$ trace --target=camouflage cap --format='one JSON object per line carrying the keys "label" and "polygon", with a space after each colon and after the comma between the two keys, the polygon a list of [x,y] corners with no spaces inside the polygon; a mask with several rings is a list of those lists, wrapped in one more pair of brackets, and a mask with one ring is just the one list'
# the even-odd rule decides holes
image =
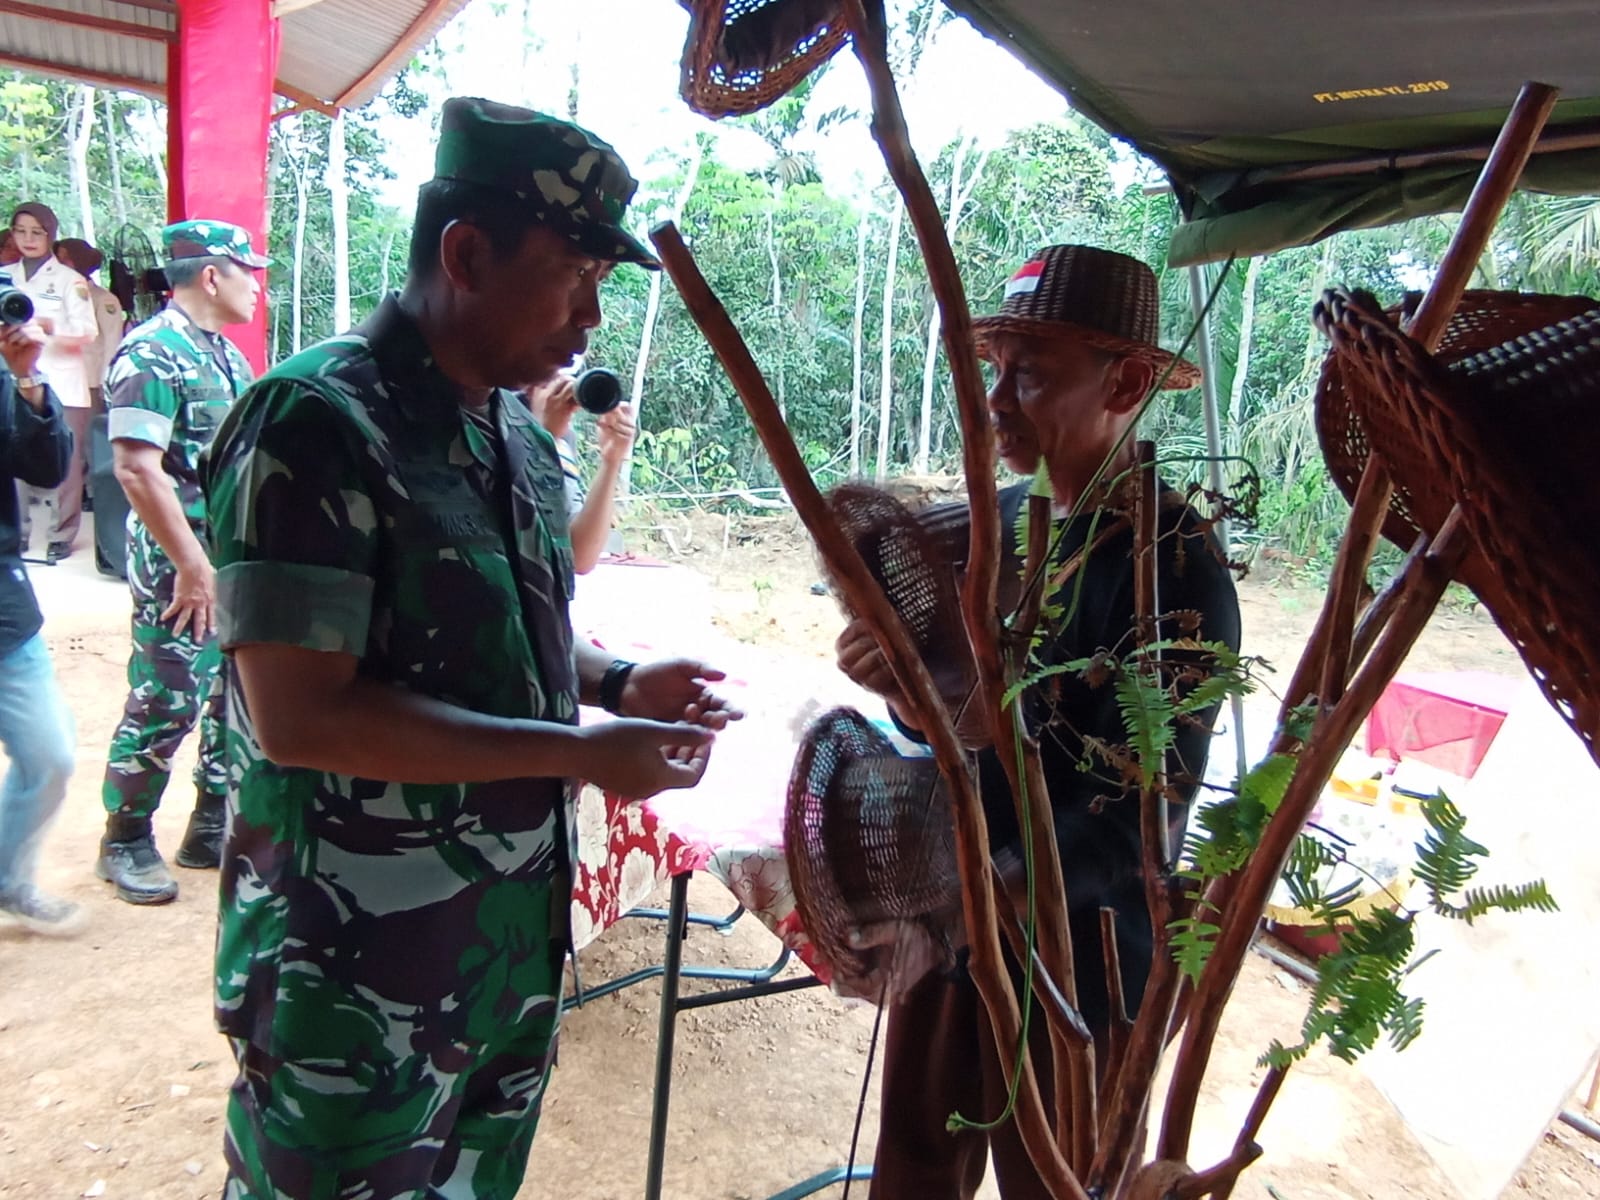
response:
{"label": "camouflage cap", "polygon": [[248,231],[237,225],[216,220],[194,219],[169,225],[163,229],[162,238],[168,262],[197,257],[226,257],[243,266],[254,269],[270,267],[271,260],[253,251]]}
{"label": "camouflage cap", "polygon": [[633,262],[656,270],[661,265],[652,253],[623,226],[626,209],[638,185],[613,147],[578,126],[535,111],[477,98],[457,98],[444,102],[435,171],[436,179],[461,181],[509,193],[529,203],[541,222],[569,238],[584,253],[606,261]]}

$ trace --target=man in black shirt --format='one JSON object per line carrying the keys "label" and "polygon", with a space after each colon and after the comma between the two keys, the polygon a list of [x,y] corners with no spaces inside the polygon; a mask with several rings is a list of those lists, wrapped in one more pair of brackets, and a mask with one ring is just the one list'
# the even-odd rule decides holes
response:
{"label": "man in black shirt", "polygon": [[[1043,665],[1064,663],[1106,650],[1125,657],[1134,647],[1133,538],[1115,479],[1130,478],[1136,455],[1128,427],[1163,371],[1167,387],[1193,387],[1199,372],[1158,347],[1159,301],[1154,273],[1127,256],[1084,246],[1051,246],[1032,258],[1007,284],[1001,314],[974,322],[979,352],[996,370],[989,405],[1000,457],[1019,474],[1042,467],[1049,478],[1056,532],[1052,562],[1063,563],[1088,545],[1080,576],[1055,598],[1063,608],[1035,655]],[[862,932],[882,936],[881,970],[853,988],[876,999],[886,982],[891,1003],[879,1136],[871,1195],[876,1200],[970,1200],[981,1183],[990,1155],[1006,1200],[1047,1196],[1011,1121],[992,1131],[945,1132],[953,1111],[975,1120],[991,1119],[1006,1103],[1005,1080],[978,994],[964,968],[929,970],[941,957],[909,926]],[[1139,804],[1090,748],[1091,740],[1115,746],[1130,741],[1112,686],[1066,672],[1026,691],[1022,707],[1030,732],[1037,737],[1060,852],[1082,1014],[1101,1043],[1109,1022],[1098,913],[1102,905],[1116,909],[1119,958],[1130,1016],[1142,996],[1154,947],[1141,870]],[[1163,489],[1156,547],[1161,613],[1198,613],[1197,629],[1162,628],[1163,636],[1192,636],[1239,646],[1238,602],[1224,559],[1198,515],[1171,489]],[[993,747],[978,754],[979,781],[993,856],[1015,900],[1023,896],[1021,836],[1006,775]],[[1183,802],[1170,805],[1175,848],[1207,754],[1213,710],[1180,727],[1167,765]],[[839,665],[853,680],[884,696],[903,725],[903,706],[877,645],[858,620],[837,641]],[[1018,523],[1026,508],[1027,484],[1001,491],[1000,606],[1010,612],[1021,592]],[[962,566],[966,554],[965,504],[930,509],[919,518]],[[1046,1022],[1035,1007],[1031,1037],[1039,1055],[1047,1054]],[[1040,1073],[1047,1106],[1053,1106],[1048,1073]]]}
{"label": "man in black shirt", "polygon": [[0,742],[12,762],[0,788],[0,916],[37,933],[64,934],[77,929],[78,906],[41,892],[34,884],[35,865],[44,833],[64,798],[75,759],[72,720],[57,685],[41,629],[42,617],[21,559],[16,483],[47,489],[57,487],[69,473],[73,443],[62,405],[37,369],[46,336],[35,322],[0,326],[0,355],[7,369],[0,371]]}

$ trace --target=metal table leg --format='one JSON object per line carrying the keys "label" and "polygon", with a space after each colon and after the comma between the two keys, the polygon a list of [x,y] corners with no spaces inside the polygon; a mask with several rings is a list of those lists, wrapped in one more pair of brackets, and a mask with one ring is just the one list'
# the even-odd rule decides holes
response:
{"label": "metal table leg", "polygon": [[647,1200],[660,1200],[662,1183],[683,942],[685,934],[690,872],[673,876],[664,952],[655,1077],[645,1196]]}
{"label": "metal table leg", "polygon": [[[771,966],[756,970],[682,966],[683,945],[689,927],[688,886],[692,871],[672,877],[662,966],[645,969],[588,994],[592,997],[659,973],[662,980],[654,1087],[645,1192],[645,1200],[661,1200],[677,1014],[682,1011],[821,986],[814,976],[776,981],[775,977],[787,963],[791,952],[785,947]],[[831,1169],[778,1193],[769,1200],[799,1200],[841,1182],[871,1179],[871,1166]],[[681,998],[680,985],[684,977],[741,982],[741,986]],[[716,921],[703,921],[705,925],[718,926]]]}

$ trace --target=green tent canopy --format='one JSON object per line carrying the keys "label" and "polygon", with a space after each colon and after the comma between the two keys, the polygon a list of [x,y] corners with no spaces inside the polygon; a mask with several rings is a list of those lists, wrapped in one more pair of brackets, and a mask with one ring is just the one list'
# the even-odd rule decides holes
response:
{"label": "green tent canopy", "polygon": [[1530,79],[1560,87],[1560,99],[1522,183],[1533,190],[1570,194],[1600,193],[1600,3],[1593,0],[1355,0],[1318,4],[1294,0],[1117,0],[947,0],[959,12],[1066,95],[1078,110],[1155,161],[1167,172],[1187,219],[1174,236],[1169,259],[1175,267],[1309,244],[1336,232],[1462,208],[1518,88]]}

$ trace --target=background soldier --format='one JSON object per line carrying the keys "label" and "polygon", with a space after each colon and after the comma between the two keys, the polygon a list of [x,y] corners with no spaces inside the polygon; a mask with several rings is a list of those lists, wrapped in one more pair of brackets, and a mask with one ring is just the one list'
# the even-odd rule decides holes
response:
{"label": "background soldier", "polygon": [[131,904],[160,904],[175,899],[178,888],[155,846],[151,820],[168,781],[173,753],[200,719],[201,743],[195,778],[198,799],[176,862],[192,869],[218,866],[226,786],[221,738],[223,698],[214,625],[215,574],[209,559],[198,461],[232,403],[251,381],[251,371],[241,352],[218,331],[251,320],[261,286],[255,274],[270,261],[252,252],[247,231],[219,221],[193,220],[169,226],[163,233],[172,298],[164,310],[129,334],[109,368],[106,387],[116,476],[131,503],[127,566],[134,607],[129,699],[111,742],[102,797],[109,816],[95,872]]}

